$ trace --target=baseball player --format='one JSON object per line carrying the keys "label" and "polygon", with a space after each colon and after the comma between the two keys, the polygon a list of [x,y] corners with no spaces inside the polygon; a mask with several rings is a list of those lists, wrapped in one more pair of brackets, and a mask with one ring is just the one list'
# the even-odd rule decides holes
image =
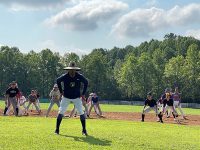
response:
{"label": "baseball player", "polygon": [[7,104],[4,110],[4,115],[6,115],[7,111],[11,104],[12,104],[15,116],[19,116],[18,115],[19,110],[17,106],[17,101],[16,96],[19,92],[19,90],[16,86],[16,82],[14,81],[12,81],[9,88],[6,90],[6,98]]}
{"label": "baseball player", "polygon": [[[164,93],[161,97],[160,103],[161,102],[165,101],[163,100],[166,99],[166,94],[171,96],[169,97],[172,98],[172,92],[171,88],[166,88]],[[166,109],[165,113],[167,116],[168,119],[170,117],[171,111],[169,110],[168,112],[169,107],[168,106],[164,109]],[[163,106],[162,104],[161,106]]]}
{"label": "baseball player", "polygon": [[172,96],[174,103],[174,107],[179,109],[180,112],[183,119],[187,119],[186,116],[185,116],[183,111],[181,107],[181,93],[179,93],[178,88],[177,86],[175,89],[175,91],[172,95]]}
{"label": "baseball player", "polygon": [[28,114],[28,110],[31,104],[33,104],[40,115],[41,111],[38,106],[37,103],[37,96],[35,90],[32,90],[30,96],[29,94],[28,99],[29,103],[26,109],[26,113]]}
{"label": "baseball player", "polygon": [[40,110],[40,95],[38,91],[36,89],[35,91],[37,98],[37,104]]}
{"label": "baseball player", "polygon": [[142,113],[142,120],[140,121],[144,122],[145,114],[153,110],[154,112],[155,110],[156,115],[159,119],[160,122],[163,123],[162,117],[161,113],[158,112],[157,105],[156,101],[152,98],[152,94],[150,92],[149,94],[148,92],[147,97],[145,101],[144,107]]}
{"label": "baseball player", "polygon": [[91,98],[91,105],[89,109],[89,116],[93,107],[94,107],[94,109],[97,115],[101,117],[102,117],[102,113],[99,103],[99,99],[96,93],[93,93],[92,97]]}
{"label": "baseball player", "polygon": [[58,88],[58,86],[59,85],[55,84],[52,91],[51,91],[49,95],[51,99],[49,107],[47,111],[46,117],[48,117],[50,111],[54,104],[56,103],[59,108],[60,106],[60,102],[61,96],[60,92]]}
{"label": "baseball player", "polygon": [[177,121],[177,123],[180,123],[178,119],[177,120],[178,115],[174,107],[174,103],[172,98],[170,94],[171,93],[166,93],[166,97],[163,101],[163,111],[162,112],[164,115],[167,110],[167,106],[171,111],[175,121]]}
{"label": "baseball player", "polygon": [[157,101],[157,105],[158,111],[162,111],[163,109],[163,100],[161,96]]}
{"label": "baseball player", "polygon": [[26,100],[25,95],[24,97],[22,93],[21,93],[19,98],[18,101],[19,114],[20,116],[24,113],[26,112],[26,105],[25,104]]}
{"label": "baseball player", "polygon": [[[82,134],[86,136],[88,135],[86,129],[86,121],[84,113],[82,107],[82,99],[81,101],[80,97],[85,97],[86,89],[87,91],[88,82],[86,78],[84,76],[77,72],[78,71],[81,69],[77,67],[76,66],[74,62],[70,62],[68,67],[64,68],[64,70],[67,70],[67,73],[61,76],[57,79],[57,83],[60,93],[63,95],[62,98],[58,114],[57,118],[55,134],[59,134],[59,130],[62,119],[64,114],[67,109],[67,108],[71,101],[72,102],[73,102],[80,116],[80,120],[82,125]],[[81,87],[81,83],[83,83],[83,89],[82,94],[80,91]],[[64,89],[62,89],[61,83],[63,83],[64,87]]]}
{"label": "baseball player", "polygon": [[[35,94],[37,97],[36,103],[39,109],[40,109],[40,99],[39,101],[40,97],[40,96],[37,90],[35,90]],[[33,103],[32,106],[31,113],[34,108],[33,107]]]}

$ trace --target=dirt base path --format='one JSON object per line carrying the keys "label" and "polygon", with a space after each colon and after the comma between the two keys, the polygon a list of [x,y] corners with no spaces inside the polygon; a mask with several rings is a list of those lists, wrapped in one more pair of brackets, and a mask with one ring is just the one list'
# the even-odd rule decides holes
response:
{"label": "dirt base path", "polygon": [[[103,117],[98,117],[96,114],[92,113],[88,119],[98,119],[115,120],[119,120],[136,121],[141,121],[141,113],[123,112],[104,112],[103,115]],[[179,117],[180,124],[183,125],[193,125],[200,126],[200,115],[187,115],[187,120],[181,119],[181,117]],[[156,122],[157,120],[157,118],[154,113],[149,113],[145,115],[145,122]],[[23,117],[33,116],[38,117],[45,117],[46,111],[47,110],[42,110],[42,112],[40,115],[34,110],[33,112],[29,111],[29,115],[24,115]],[[177,122],[175,121],[174,120],[172,115],[170,118],[166,118],[166,116],[164,116],[163,119],[164,123],[177,124]],[[58,112],[54,110],[50,112],[49,117],[56,117]],[[3,110],[0,109],[0,113],[1,115],[3,114]],[[66,115],[70,113],[71,112],[66,112]],[[78,117],[73,117],[76,118],[80,118]],[[12,115],[14,114],[10,114],[8,115]],[[67,118],[66,116],[65,118]]]}

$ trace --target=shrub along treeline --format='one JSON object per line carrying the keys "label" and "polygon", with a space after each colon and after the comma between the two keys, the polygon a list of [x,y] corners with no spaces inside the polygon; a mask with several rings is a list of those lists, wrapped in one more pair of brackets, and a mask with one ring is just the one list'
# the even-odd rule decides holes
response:
{"label": "shrub along treeline", "polygon": [[55,81],[55,79],[63,73],[63,67],[67,65],[72,60],[76,62],[78,66],[82,68],[82,73],[89,79],[89,87],[88,92],[97,92],[102,99],[107,99],[111,100],[124,99],[128,100],[133,99],[140,99],[144,98],[147,92],[152,91],[157,99],[163,92],[166,87],[174,89],[175,85],[179,87],[182,94],[182,99],[186,102],[196,102],[200,103],[200,41],[194,38],[178,36],[172,33],[165,35],[163,42],[153,39],[150,41],[141,43],[137,48],[129,45],[124,48],[119,48],[115,47],[111,50],[101,49],[94,49],[91,53],[80,58],[76,53],[68,53],[61,57],[58,53],[54,53],[49,49],[45,49],[38,53],[31,51],[27,54],[21,53],[19,49],[15,47],[2,46],[0,49],[0,92],[2,97],[9,83],[13,80],[17,81],[20,89],[25,95],[29,94],[31,89],[37,89],[42,97],[47,97]]}

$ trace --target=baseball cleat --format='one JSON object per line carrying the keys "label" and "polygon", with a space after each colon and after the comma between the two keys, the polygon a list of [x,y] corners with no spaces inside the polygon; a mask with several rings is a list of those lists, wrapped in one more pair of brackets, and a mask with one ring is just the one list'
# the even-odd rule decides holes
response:
{"label": "baseball cleat", "polygon": [[59,135],[59,130],[57,128],[55,131],[55,134]]}
{"label": "baseball cleat", "polygon": [[82,135],[88,136],[87,132],[88,131],[84,130],[82,131]]}

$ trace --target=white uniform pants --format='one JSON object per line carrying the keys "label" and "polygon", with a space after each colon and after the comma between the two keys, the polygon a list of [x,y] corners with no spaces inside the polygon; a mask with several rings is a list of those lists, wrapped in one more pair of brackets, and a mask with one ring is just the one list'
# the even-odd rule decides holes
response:
{"label": "white uniform pants", "polygon": [[82,106],[82,100],[80,98],[72,99],[66,98],[64,97],[63,96],[60,104],[59,111],[58,113],[64,115],[64,114],[66,111],[70,103],[70,102],[74,103],[75,106],[77,110],[79,115],[83,115],[84,114]]}

